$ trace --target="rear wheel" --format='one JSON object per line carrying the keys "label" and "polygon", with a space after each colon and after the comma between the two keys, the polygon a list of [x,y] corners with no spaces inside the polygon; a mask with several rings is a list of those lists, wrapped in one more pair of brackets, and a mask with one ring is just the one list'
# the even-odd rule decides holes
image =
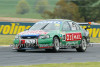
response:
{"label": "rear wheel", "polygon": [[58,38],[59,37],[54,37],[53,42],[54,45],[53,50],[55,51],[59,51],[60,47],[60,42]]}
{"label": "rear wheel", "polygon": [[25,52],[27,50],[24,50],[18,49],[17,52]]}
{"label": "rear wheel", "polygon": [[81,42],[80,46],[78,47],[80,48],[76,48],[77,52],[85,52],[87,48],[87,43],[86,39],[82,39]]}

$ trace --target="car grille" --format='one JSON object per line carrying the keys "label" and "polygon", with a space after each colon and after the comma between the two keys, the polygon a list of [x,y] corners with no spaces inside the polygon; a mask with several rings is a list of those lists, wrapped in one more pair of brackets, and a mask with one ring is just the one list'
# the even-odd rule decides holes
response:
{"label": "car grille", "polygon": [[21,39],[37,39],[39,37],[35,36],[22,36]]}

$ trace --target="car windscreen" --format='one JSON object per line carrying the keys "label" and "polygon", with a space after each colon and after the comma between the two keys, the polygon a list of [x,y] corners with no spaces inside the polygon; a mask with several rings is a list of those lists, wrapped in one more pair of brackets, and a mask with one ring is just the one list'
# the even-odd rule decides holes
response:
{"label": "car windscreen", "polygon": [[28,30],[59,30],[60,28],[60,24],[62,23],[58,22],[60,23],[56,22],[40,22],[42,23],[39,22],[35,24]]}

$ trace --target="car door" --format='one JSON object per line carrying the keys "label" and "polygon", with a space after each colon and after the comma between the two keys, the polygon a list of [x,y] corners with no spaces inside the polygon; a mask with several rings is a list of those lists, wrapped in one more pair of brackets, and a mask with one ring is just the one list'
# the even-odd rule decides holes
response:
{"label": "car door", "polygon": [[82,37],[82,31],[79,25],[76,24],[78,23],[71,21],[73,22],[69,22],[69,23],[71,27],[71,32],[67,32],[66,35],[67,40],[65,41],[71,41],[71,45],[76,45],[80,44]]}
{"label": "car door", "polygon": [[62,31],[63,35],[62,44],[64,47],[65,49],[65,45],[67,48],[68,46],[69,45],[73,43],[71,41],[67,41],[66,35],[68,35],[66,34],[71,32],[71,27],[69,23],[67,22],[69,21],[65,21],[62,26]]}

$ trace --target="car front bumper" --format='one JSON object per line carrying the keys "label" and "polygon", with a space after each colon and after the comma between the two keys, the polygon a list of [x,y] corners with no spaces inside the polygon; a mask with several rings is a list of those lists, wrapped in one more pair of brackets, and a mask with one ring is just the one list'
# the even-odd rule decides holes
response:
{"label": "car front bumper", "polygon": [[25,42],[25,44],[20,40],[24,40],[22,39],[18,40],[14,40],[13,48],[14,50],[21,49],[26,49],[26,50],[30,49],[28,50],[33,49],[46,48],[52,48],[53,46],[53,39],[51,38],[47,38],[49,39],[36,39],[36,41],[33,45],[32,43],[28,43],[26,44]]}

